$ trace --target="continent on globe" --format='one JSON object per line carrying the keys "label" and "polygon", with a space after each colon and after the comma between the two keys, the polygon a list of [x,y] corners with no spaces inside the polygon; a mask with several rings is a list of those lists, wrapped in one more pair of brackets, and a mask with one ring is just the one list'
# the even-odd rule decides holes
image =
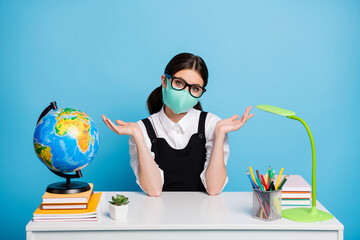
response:
{"label": "continent on globe", "polygon": [[[78,110],[70,108],[63,108],[56,118],[58,121],[55,127],[55,130],[58,135],[63,136],[67,134],[73,134],[76,139],[78,140],[78,144],[82,152],[86,152],[89,146],[91,138],[90,135],[90,123],[89,119],[86,114]],[[67,116],[74,116],[70,118]]]}
{"label": "continent on globe", "polygon": [[40,144],[35,142],[34,144],[35,150],[37,154],[46,165],[51,168],[53,167],[51,162],[51,158],[52,156],[50,151],[50,147],[44,146],[43,146]]}

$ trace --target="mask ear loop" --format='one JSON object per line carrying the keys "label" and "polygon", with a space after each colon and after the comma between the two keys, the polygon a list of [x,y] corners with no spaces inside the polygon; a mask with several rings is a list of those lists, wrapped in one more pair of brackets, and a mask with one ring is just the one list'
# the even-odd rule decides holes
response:
{"label": "mask ear loop", "polygon": [[[171,82],[172,76],[168,74],[165,73],[164,76],[165,74],[166,82],[166,87],[164,89],[166,90],[168,86],[167,86],[169,82],[171,86],[172,83]],[[163,87],[163,85],[161,84],[162,89]]]}

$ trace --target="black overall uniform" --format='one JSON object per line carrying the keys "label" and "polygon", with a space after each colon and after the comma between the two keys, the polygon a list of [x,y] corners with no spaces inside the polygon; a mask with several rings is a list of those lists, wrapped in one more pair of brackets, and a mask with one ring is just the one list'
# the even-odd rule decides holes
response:
{"label": "black overall uniform", "polygon": [[186,147],[182,149],[174,149],[168,144],[164,138],[157,138],[153,126],[148,118],[142,120],[146,128],[147,132],[152,144],[151,150],[155,155],[155,161],[164,173],[164,178],[163,191],[206,191],[201,181],[200,176],[201,172],[204,170],[204,166],[206,159],[206,150],[205,146],[206,142],[205,133],[205,123],[207,112],[201,112],[200,115],[198,127],[198,132],[192,135]]}

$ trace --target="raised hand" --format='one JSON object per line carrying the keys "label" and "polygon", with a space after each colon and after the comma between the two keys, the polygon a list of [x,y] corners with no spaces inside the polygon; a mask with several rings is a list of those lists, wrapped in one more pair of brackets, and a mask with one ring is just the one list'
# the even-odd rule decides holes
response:
{"label": "raised hand", "polygon": [[141,132],[141,130],[138,124],[137,123],[129,122],[125,122],[121,120],[116,120],[116,123],[119,125],[114,124],[110,119],[105,117],[105,115],[103,115],[101,116],[104,122],[111,130],[120,135],[128,135],[133,136],[137,133]]}
{"label": "raised hand", "polygon": [[249,113],[252,108],[252,106],[249,106],[246,110],[242,117],[239,119],[238,120],[239,115],[237,115],[237,114],[227,119],[224,119],[220,121],[216,124],[215,133],[215,135],[219,135],[224,136],[226,132],[227,133],[232,131],[236,131],[238,130],[245,124],[247,120],[254,116],[254,114],[253,113],[249,115]]}

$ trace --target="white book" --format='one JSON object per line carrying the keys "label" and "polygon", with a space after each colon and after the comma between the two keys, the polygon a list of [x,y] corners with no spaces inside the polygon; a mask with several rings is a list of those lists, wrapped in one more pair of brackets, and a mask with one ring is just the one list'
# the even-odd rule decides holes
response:
{"label": "white book", "polygon": [[43,202],[41,203],[46,204],[52,204],[77,203],[75,204],[84,203],[88,203],[88,202],[90,198],[93,193],[93,184],[89,183],[90,188],[91,189],[85,192],[70,194],[58,194],[45,192],[43,196],[42,195]]}
{"label": "white book", "polygon": [[96,214],[97,214],[97,211],[93,212],[83,213],[65,214],[67,215],[63,214],[33,214],[34,217],[57,217],[61,216],[72,217],[89,216]]}
{"label": "white book", "polygon": [[282,199],[310,199],[312,196],[313,195],[309,192],[282,192],[281,197],[282,195]]}
{"label": "white book", "polygon": [[88,218],[92,218],[97,217],[97,214],[95,213],[88,215],[71,215],[73,216],[65,215],[56,215],[40,216],[34,216],[33,219],[63,219],[61,218],[66,219],[78,219],[83,218],[81,219]]}
{"label": "white book", "polygon": [[87,208],[87,204],[58,204],[60,205],[52,204],[42,204],[42,209],[85,209]]}
{"label": "white book", "polygon": [[43,199],[43,203],[45,204],[49,204],[64,203],[86,203],[88,202],[88,198],[84,197],[82,198],[55,198]]}
{"label": "white book", "polygon": [[290,200],[282,200],[281,202],[282,206],[310,206],[311,204],[311,200],[307,199],[290,199],[292,200],[288,199]]}
{"label": "white book", "polygon": [[96,217],[92,218],[65,218],[59,219],[61,218],[49,219],[33,219],[34,222],[79,222],[96,221],[99,219]]}
{"label": "white book", "polygon": [[[283,186],[282,189],[283,192],[288,191],[302,191],[309,192],[312,190],[310,184],[306,182],[306,180],[300,175],[289,175],[289,177]],[[275,184],[277,181],[278,175],[276,175],[275,178]],[[279,182],[281,182],[284,177],[284,175],[283,174]]]}

